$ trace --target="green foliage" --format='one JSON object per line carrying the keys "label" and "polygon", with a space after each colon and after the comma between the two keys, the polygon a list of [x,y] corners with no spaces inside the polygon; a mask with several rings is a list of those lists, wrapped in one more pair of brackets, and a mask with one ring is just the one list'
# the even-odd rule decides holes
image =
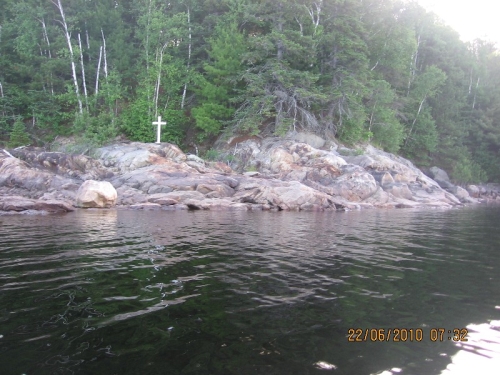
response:
{"label": "green foliage", "polygon": [[[148,101],[143,98],[131,103],[123,113],[121,117],[122,123],[122,130],[131,140],[150,143],[156,141],[156,126],[152,126],[152,122],[157,120],[148,114],[149,106]],[[178,145],[182,145],[183,130],[187,120],[183,111],[179,110],[167,110],[161,111],[162,119],[168,123],[161,128],[161,142],[167,142],[174,143]]]}
{"label": "green foliage", "polygon": [[453,168],[451,174],[451,179],[456,182],[464,184],[469,183],[474,183],[485,182],[489,179],[486,173],[479,164],[472,160],[470,155],[468,154],[467,150],[463,150],[464,152],[460,154],[459,158]]}
{"label": "green foliage", "polygon": [[131,102],[123,112],[121,117],[122,121],[122,129],[124,132],[131,140],[145,142],[155,142],[155,134],[152,124],[152,117],[150,114],[150,104],[144,92],[140,95],[132,102]]}
{"label": "green foliage", "polygon": [[16,147],[29,145],[31,141],[29,135],[26,130],[25,124],[23,122],[21,118],[17,118],[17,119],[14,123],[12,130],[10,133],[10,139],[8,144],[11,149]]}
{"label": "green foliage", "polygon": [[372,84],[373,86],[371,96],[366,102],[365,106],[371,109],[368,120],[368,130],[373,133],[372,141],[388,152],[397,152],[401,146],[404,136],[404,129],[402,125],[396,117],[396,112],[392,109],[395,105],[396,95],[386,80],[375,80]]}
{"label": "green foliage", "polygon": [[[79,92],[85,111],[80,114],[74,83],[70,55],[59,11],[51,2],[24,0],[2,2],[0,41],[0,142],[9,141],[16,118],[30,119],[30,137],[43,142],[60,135],[76,134],[91,144],[103,144],[122,131],[133,140],[155,142],[155,133],[152,122],[159,113],[169,124],[162,129],[162,140],[181,143],[187,136],[200,139],[213,138],[221,133],[285,134],[291,130],[305,130],[328,136],[335,136],[349,144],[370,141],[390,152],[401,152],[421,164],[445,165],[458,182],[477,179],[500,180],[500,55],[493,44],[479,40],[465,44],[458,35],[415,2],[391,1],[322,1],[321,10],[311,1],[236,0],[168,2],[157,0],[63,2],[72,46]],[[102,52],[106,40],[106,61]],[[87,95],[83,91],[84,71]],[[78,42],[79,33],[82,40],[81,51]]]}
{"label": "green foliage", "polygon": [[242,68],[241,61],[241,56],[244,52],[246,48],[244,35],[239,32],[236,22],[227,23],[221,22],[216,25],[213,36],[209,41],[210,47],[208,53],[211,61],[203,65],[204,76],[199,75],[196,80],[196,89],[199,99],[199,105],[191,110],[197,127],[203,131],[202,136],[219,134],[225,123],[232,118],[235,111],[230,99],[234,94],[238,83],[237,76]]}
{"label": "green foliage", "polygon": [[395,153],[399,151],[401,145],[404,138],[404,129],[402,125],[396,119],[390,118],[394,121],[390,121],[373,124],[373,134],[372,141],[383,149],[388,152]]}
{"label": "green foliage", "polygon": [[479,168],[484,171],[484,175],[488,177],[483,179],[486,181],[500,181],[500,166],[499,159],[498,150],[494,148],[489,148],[484,144],[474,150],[472,159],[475,168]]}
{"label": "green foliage", "polygon": [[225,163],[232,168],[235,168],[238,164],[240,160],[239,158],[234,155],[230,153],[224,152],[222,152],[216,149],[211,148],[206,151],[203,157],[204,160],[216,162],[221,162]]}
{"label": "green foliage", "polygon": [[338,151],[339,154],[343,156],[359,156],[364,154],[364,150],[361,148],[350,149],[348,148],[340,148]]}
{"label": "green foliage", "polygon": [[92,116],[86,111],[82,114],[76,113],[73,128],[73,134],[80,137],[85,141],[96,146],[100,146],[109,142],[119,134],[119,127],[117,123],[117,120],[112,113],[106,112],[101,112],[96,116]]}
{"label": "green foliage", "polygon": [[438,144],[438,134],[435,122],[431,114],[429,109],[422,110],[415,123],[411,134],[407,136],[407,143],[404,149],[405,154],[419,163],[423,165],[429,165],[431,158],[431,154],[435,151]]}
{"label": "green foliage", "polygon": [[438,94],[441,87],[445,82],[447,78],[446,74],[436,66],[430,66],[420,75],[415,80],[409,93],[408,120],[406,126],[406,137],[404,145],[404,150],[405,154],[417,160],[418,162],[426,165],[430,160],[430,154],[434,152],[438,143],[438,132],[436,127],[436,123],[432,115],[431,109],[428,104],[428,100],[433,98]]}
{"label": "green foliage", "polygon": [[196,126],[204,132],[204,134],[211,135],[215,135],[219,134],[222,128],[224,120],[228,119],[234,111],[222,105],[214,103],[204,103],[200,106],[192,109],[192,115],[196,122]]}
{"label": "green foliage", "polygon": [[220,161],[221,155],[220,151],[219,151],[215,149],[211,149],[207,150],[203,158],[204,160],[213,161]]}

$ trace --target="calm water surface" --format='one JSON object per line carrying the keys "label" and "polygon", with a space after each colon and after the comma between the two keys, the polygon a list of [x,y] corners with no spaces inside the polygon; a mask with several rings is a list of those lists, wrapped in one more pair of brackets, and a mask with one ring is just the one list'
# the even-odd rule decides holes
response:
{"label": "calm water surface", "polygon": [[[500,374],[500,207],[478,207],[452,210],[377,210],[345,213],[193,212],[80,211],[60,216],[28,217],[0,217],[0,374],[40,374],[342,374],[426,375],[474,373]],[[366,330],[404,328],[422,331],[421,340],[398,341],[370,342],[371,330],[365,342],[348,342],[350,328]],[[455,343],[447,330],[467,328],[467,342]],[[444,329],[444,333],[431,337],[431,328]]]}

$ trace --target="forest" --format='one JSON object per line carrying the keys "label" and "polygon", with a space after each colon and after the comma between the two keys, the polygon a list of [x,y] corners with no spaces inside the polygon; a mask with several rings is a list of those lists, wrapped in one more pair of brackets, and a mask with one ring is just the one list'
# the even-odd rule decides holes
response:
{"label": "forest", "polygon": [[482,40],[464,43],[457,33],[414,1],[396,0],[1,0],[0,5],[0,143],[7,147],[26,145],[48,146],[59,136],[73,136],[92,145],[105,144],[121,134],[131,140],[154,142],[156,133],[152,123],[160,114],[168,123],[163,129],[162,140],[178,144],[185,149],[195,146],[207,149],[217,137],[237,135],[283,135],[295,131],[309,131],[325,137],[334,137],[348,145],[370,143],[387,151],[403,155],[423,167],[436,165],[447,170],[455,183],[500,182],[500,55],[494,43]]}

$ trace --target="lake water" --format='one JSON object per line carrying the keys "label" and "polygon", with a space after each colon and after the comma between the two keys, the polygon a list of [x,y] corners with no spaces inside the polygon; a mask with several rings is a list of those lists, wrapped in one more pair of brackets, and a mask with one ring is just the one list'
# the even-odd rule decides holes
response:
{"label": "lake water", "polygon": [[376,210],[322,213],[282,212],[187,212],[106,210],[82,211],[57,216],[0,216],[0,374],[41,374],[367,374],[402,375],[500,374],[500,207],[479,207],[447,210]]}

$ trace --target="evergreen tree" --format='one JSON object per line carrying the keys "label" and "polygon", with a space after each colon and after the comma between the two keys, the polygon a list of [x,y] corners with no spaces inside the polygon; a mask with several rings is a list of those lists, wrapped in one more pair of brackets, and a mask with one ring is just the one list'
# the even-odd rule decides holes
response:
{"label": "evergreen tree", "polygon": [[26,131],[26,127],[20,117],[14,123],[12,130],[10,133],[9,147],[13,148],[21,146],[25,146],[30,144],[30,137]]}
{"label": "evergreen tree", "polygon": [[196,126],[202,130],[204,135],[218,135],[226,121],[231,120],[235,110],[235,106],[231,99],[236,95],[240,81],[239,76],[242,70],[241,57],[246,51],[246,41],[244,36],[238,29],[236,22],[227,23],[223,21],[216,26],[212,37],[209,41],[210,47],[208,52],[211,62],[204,64],[203,71],[197,78],[197,94],[199,105],[192,109],[192,115],[196,122]]}

